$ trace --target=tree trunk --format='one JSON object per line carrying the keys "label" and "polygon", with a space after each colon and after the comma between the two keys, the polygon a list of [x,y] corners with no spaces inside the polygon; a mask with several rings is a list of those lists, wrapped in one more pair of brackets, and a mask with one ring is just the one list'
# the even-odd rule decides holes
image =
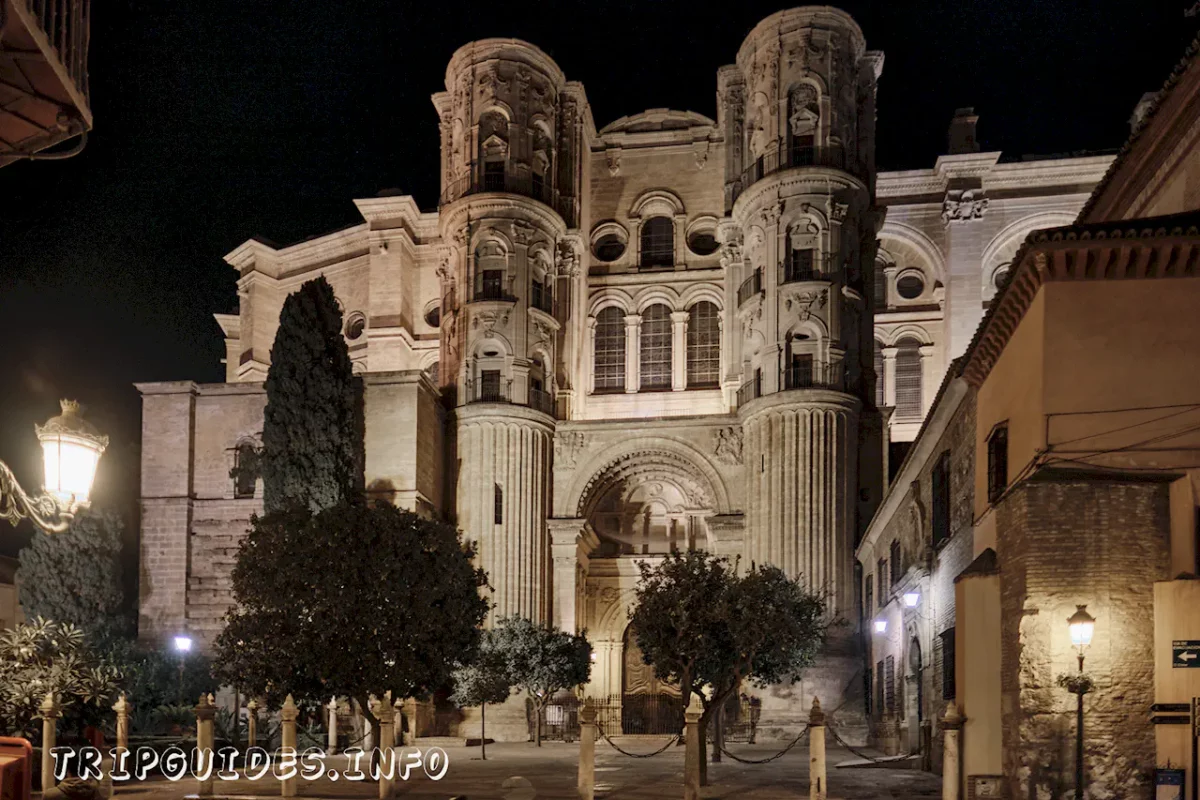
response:
{"label": "tree trunk", "polygon": [[723,701],[715,706],[713,720],[714,725],[713,729],[714,737],[712,759],[713,763],[721,763],[721,749],[723,745],[723,731],[724,703]]}
{"label": "tree trunk", "polygon": [[701,717],[698,727],[700,742],[699,741],[700,757],[699,763],[700,779],[700,786],[708,786],[707,775],[707,759],[708,761],[707,746],[708,710],[707,709]]}
{"label": "tree trunk", "polygon": [[535,700],[534,706],[535,714],[535,740],[537,748],[541,746],[542,718],[542,712],[545,705]]}
{"label": "tree trunk", "polygon": [[486,703],[482,703],[481,708],[481,759],[486,761]]}
{"label": "tree trunk", "polygon": [[376,762],[376,756],[380,751],[380,744],[379,740],[380,730],[379,720],[375,716],[371,710],[366,695],[355,698],[362,714],[371,726],[373,748],[369,758],[369,764],[374,765]]}

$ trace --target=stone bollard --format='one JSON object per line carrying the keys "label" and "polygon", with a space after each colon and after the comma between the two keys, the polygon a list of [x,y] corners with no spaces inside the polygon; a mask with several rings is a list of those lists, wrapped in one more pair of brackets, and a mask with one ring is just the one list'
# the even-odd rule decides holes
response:
{"label": "stone bollard", "polygon": [[595,768],[596,711],[591,698],[586,698],[580,712],[580,745],[577,786],[580,800],[594,800]]}
{"label": "stone bollard", "polygon": [[[375,746],[374,736],[374,732],[370,722],[363,713],[362,720],[363,726],[362,749],[367,753],[371,753]],[[368,700],[369,707],[374,707],[377,701],[374,695],[369,695]]]}
{"label": "stone bollard", "polygon": [[43,794],[55,786],[54,777],[54,760],[51,752],[56,745],[56,721],[61,715],[61,708],[57,703],[52,692],[48,692],[40,706],[41,717],[43,722],[41,773],[42,787]]}
{"label": "stone bollard", "polygon": [[395,756],[393,746],[388,743],[394,742],[394,709],[390,690],[383,698],[377,701],[374,712],[379,721],[380,759],[379,767],[380,772],[378,797],[382,800],[391,797],[393,784],[392,772],[395,768],[394,761]]}
{"label": "stone bollard", "polygon": [[208,775],[202,780],[198,780],[197,795],[201,797],[213,796],[213,773],[215,769],[213,763],[215,747],[214,722],[216,710],[213,696],[201,694],[194,710],[197,720],[197,749],[194,767],[197,774]]}
{"label": "stone bollard", "polygon": [[401,699],[397,698],[393,704],[394,716],[393,714],[395,732],[394,741],[394,746],[404,746],[403,726],[402,722],[404,718],[402,709],[403,703]]}
{"label": "stone bollard", "polygon": [[[290,748],[291,754],[296,755],[297,741],[297,720],[299,712],[292,696],[289,692],[281,709],[282,732],[281,750],[286,753]],[[296,777],[281,780],[281,797],[294,797],[297,791]]]}
{"label": "stone bollard", "polygon": [[943,785],[942,796],[943,800],[959,800],[961,783],[960,766],[960,740],[961,730],[964,720],[960,714],[954,701],[950,701],[940,725],[944,733],[943,756]]}
{"label": "stone bollard", "polygon": [[247,705],[248,718],[247,731],[247,749],[254,748],[257,743],[257,717],[258,705],[256,700],[251,698]]}
{"label": "stone bollard", "polygon": [[128,750],[131,705],[127,699],[126,695],[123,691],[118,700],[112,708],[116,713],[116,747],[119,752]]}
{"label": "stone bollard", "polygon": [[337,754],[338,710],[337,698],[335,696],[326,707],[328,712],[328,729],[326,755],[332,756]]}
{"label": "stone bollard", "polygon": [[703,706],[698,693],[693,692],[685,713],[685,732],[686,742],[684,784],[684,800],[699,800],[701,781],[701,762],[704,757],[702,737],[700,731],[700,720],[703,713]]}
{"label": "stone bollard", "polygon": [[818,699],[814,697],[809,720],[810,787],[809,794],[810,800],[824,800],[827,796],[827,774],[825,728],[825,716]]}

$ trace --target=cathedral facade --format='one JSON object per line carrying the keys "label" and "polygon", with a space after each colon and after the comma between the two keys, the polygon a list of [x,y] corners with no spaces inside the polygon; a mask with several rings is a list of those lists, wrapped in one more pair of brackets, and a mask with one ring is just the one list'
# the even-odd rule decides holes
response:
{"label": "cathedral facade", "polygon": [[847,621],[804,682],[763,692],[761,726],[785,730],[805,717],[814,695],[850,723],[862,718],[855,547],[884,491],[890,443],[913,440],[949,362],[963,351],[1017,247],[1030,230],[1071,221],[1111,160],[1104,156],[1011,160],[979,149],[969,108],[952,121],[949,152],[931,169],[878,173],[875,166],[876,92],[884,61],[849,15],[826,6],[782,11],[760,22],[716,78],[716,117],[657,108],[596,128],[584,89],[534,45],[505,38],[472,42],[453,54],[434,102],[441,138],[438,210],[422,212],[411,196],[356,199],[363,223],[285,248],[250,240],[225,257],[238,274],[239,313],[215,315],[226,341],[226,383],[144,383],[140,630],[147,639],[187,631],[207,646],[230,602],[229,573],[250,515],[261,508],[261,482],[230,480],[230,469],[261,434],[269,354],[284,297],[318,274],[329,279],[343,308],[347,343],[366,396],[365,480],[372,496],[457,522],[489,576],[495,617],[516,614],[587,632],[597,651],[588,695],[670,693],[643,670],[627,625],[640,562],[677,550],[701,549],[753,563],[773,563],[826,596],[832,615]]}

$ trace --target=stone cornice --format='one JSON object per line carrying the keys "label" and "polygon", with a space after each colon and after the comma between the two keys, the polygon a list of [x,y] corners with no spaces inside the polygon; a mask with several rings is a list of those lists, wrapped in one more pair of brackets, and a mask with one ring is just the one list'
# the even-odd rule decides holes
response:
{"label": "stone cornice", "polygon": [[978,386],[985,380],[1043,284],[1048,282],[1193,277],[1200,275],[1200,212],[1136,220],[1095,223],[1038,230],[1029,235],[1013,260],[1014,267],[990,306],[967,351],[964,373],[971,385]]}
{"label": "stone cornice", "polygon": [[1001,155],[1000,151],[944,155],[939,156],[935,163],[934,173],[947,180],[966,178],[982,178],[992,171],[997,164]]}
{"label": "stone cornice", "polygon": [[[981,179],[984,190],[999,192],[1051,187],[1091,187],[1100,180],[1114,159],[1113,155],[1100,155],[1000,163],[996,159],[1000,153],[987,153],[962,156],[940,156],[934,169],[925,169],[898,171],[882,171],[877,174],[876,196],[881,199],[919,197],[942,198],[951,179],[967,177]],[[980,154],[986,158],[970,158]]]}
{"label": "stone cornice", "polygon": [[226,338],[236,339],[240,337],[240,323],[241,319],[239,314],[228,314],[214,313],[214,317]]}

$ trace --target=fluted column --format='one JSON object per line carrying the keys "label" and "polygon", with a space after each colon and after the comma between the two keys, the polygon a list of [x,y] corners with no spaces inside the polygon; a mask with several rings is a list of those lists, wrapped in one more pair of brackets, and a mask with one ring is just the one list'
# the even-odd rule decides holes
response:
{"label": "fluted column", "polygon": [[854,521],[852,515],[857,465],[858,400],[839,393],[813,391],[801,402],[790,401],[787,394],[763,398],[749,405],[744,421],[747,475],[747,556],[755,563],[776,565],[791,577],[802,577],[811,589],[829,594],[835,612],[846,614],[853,608],[852,580]]}
{"label": "fluted column", "polygon": [[549,618],[550,548],[545,522],[549,514],[549,481],[553,431],[543,414],[515,406],[494,408],[478,405],[458,409],[458,456],[461,466],[458,495],[459,522],[467,536],[478,544],[478,563],[487,573],[493,590],[491,619],[517,614],[539,622]]}

